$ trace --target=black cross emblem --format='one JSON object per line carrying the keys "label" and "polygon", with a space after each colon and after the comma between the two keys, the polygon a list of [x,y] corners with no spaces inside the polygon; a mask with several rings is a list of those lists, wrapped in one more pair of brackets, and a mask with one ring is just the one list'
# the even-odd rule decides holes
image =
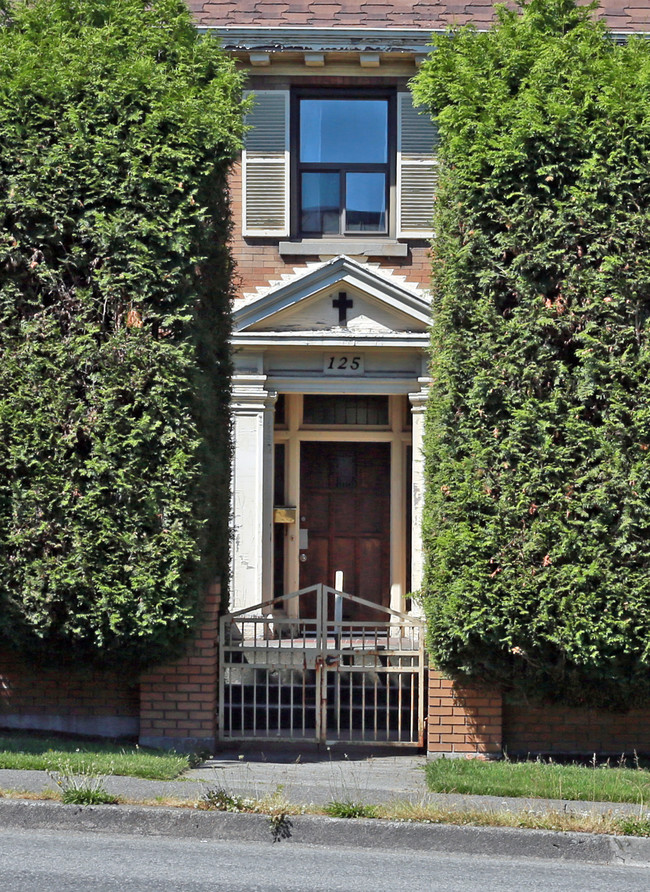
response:
{"label": "black cross emblem", "polygon": [[353,301],[347,297],[346,292],[340,292],[337,298],[333,300],[332,305],[334,308],[338,309],[339,314],[339,318],[338,322],[341,327],[347,325],[347,310],[353,308]]}

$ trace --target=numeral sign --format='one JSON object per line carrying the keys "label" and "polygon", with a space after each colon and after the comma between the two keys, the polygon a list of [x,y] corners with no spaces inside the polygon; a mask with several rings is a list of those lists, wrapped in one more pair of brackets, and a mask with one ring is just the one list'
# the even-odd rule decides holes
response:
{"label": "numeral sign", "polygon": [[364,358],[362,354],[347,353],[345,354],[325,354],[323,358],[323,370],[325,374],[334,375],[364,375]]}

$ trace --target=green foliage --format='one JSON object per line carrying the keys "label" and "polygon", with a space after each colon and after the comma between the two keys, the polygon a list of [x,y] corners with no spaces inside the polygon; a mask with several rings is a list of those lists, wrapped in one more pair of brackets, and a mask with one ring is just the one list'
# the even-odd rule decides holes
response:
{"label": "green foliage", "polygon": [[108,792],[105,786],[106,775],[100,773],[94,763],[85,763],[75,767],[65,761],[56,772],[47,772],[60,790],[62,802],[66,804],[84,805],[115,804],[119,801],[117,796]]}
{"label": "green foliage", "polygon": [[517,797],[595,802],[628,802],[646,806],[650,792],[650,771],[640,767],[629,767],[623,758],[616,764],[593,762],[589,765],[567,764],[540,760],[483,762],[473,759],[448,759],[440,758],[427,763],[426,770],[428,787],[432,792],[505,797]]}
{"label": "green foliage", "polygon": [[240,78],[213,39],[198,37],[182,0],[23,0],[4,5],[0,21],[0,363],[0,638],[11,645],[53,659],[115,659],[144,664],[176,654],[199,617],[202,591],[227,565],[228,463],[228,337],[231,262],[226,246],[229,231],[226,174],[241,137]]}
{"label": "green foliage", "polygon": [[202,810],[214,810],[235,813],[267,814],[273,843],[287,839],[291,837],[293,824],[286,811],[288,805],[281,795],[281,790],[262,799],[252,798],[230,793],[222,788],[208,788],[202,795],[196,807]]}
{"label": "green foliage", "polygon": [[483,679],[517,695],[622,709],[650,696],[650,130],[650,42],[636,38],[617,46],[587,7],[577,8],[572,0],[531,0],[519,14],[502,10],[492,31],[480,35],[469,27],[435,38],[435,48],[415,82],[415,96],[432,110],[441,131],[442,184],[437,202],[433,273],[432,395],[427,430],[428,502],[425,523],[427,566],[424,594],[433,659],[453,677]]}
{"label": "green foliage", "polygon": [[324,813],[331,817],[348,819],[365,818],[373,818],[377,817],[377,809],[375,806],[351,800],[334,800],[324,805]]}
{"label": "green foliage", "polygon": [[617,822],[619,831],[623,835],[645,837],[650,836],[650,822],[647,818],[635,816],[620,817]]}
{"label": "green foliage", "polygon": [[255,812],[257,805],[256,800],[231,793],[222,788],[208,788],[202,795],[200,801],[200,808],[207,810],[214,810],[237,813]]}
{"label": "green foliage", "polygon": [[171,751],[153,750],[132,745],[92,742],[87,740],[55,738],[6,732],[0,738],[0,769],[54,771],[64,764],[73,772],[81,772],[90,760],[99,773],[135,777],[154,780],[173,780],[191,767],[190,757]]}

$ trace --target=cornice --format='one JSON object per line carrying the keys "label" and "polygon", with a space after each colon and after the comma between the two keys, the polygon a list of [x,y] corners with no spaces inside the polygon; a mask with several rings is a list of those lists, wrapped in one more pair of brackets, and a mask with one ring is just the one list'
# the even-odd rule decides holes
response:
{"label": "cornice", "polygon": [[427,51],[432,33],[443,33],[448,29],[372,29],[360,27],[356,28],[315,28],[295,26],[283,27],[241,26],[199,26],[198,30],[203,33],[214,32],[221,38],[224,49],[231,51],[244,51],[255,50],[271,52],[292,52],[345,51],[422,53]]}

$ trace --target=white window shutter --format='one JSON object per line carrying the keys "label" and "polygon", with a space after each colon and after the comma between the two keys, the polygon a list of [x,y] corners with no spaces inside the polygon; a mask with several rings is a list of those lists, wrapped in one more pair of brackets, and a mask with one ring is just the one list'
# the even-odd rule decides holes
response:
{"label": "white window shutter", "polygon": [[243,175],[243,234],[250,236],[273,236],[284,237],[289,235],[289,92],[282,90],[272,91],[268,90],[245,94],[253,97],[254,105],[246,117],[246,123],[250,128],[245,135],[242,159]]}
{"label": "white window shutter", "polygon": [[430,238],[432,234],[433,203],[438,177],[438,165],[435,155],[438,138],[437,131],[429,116],[414,106],[411,93],[398,93],[397,176],[397,238]]}

